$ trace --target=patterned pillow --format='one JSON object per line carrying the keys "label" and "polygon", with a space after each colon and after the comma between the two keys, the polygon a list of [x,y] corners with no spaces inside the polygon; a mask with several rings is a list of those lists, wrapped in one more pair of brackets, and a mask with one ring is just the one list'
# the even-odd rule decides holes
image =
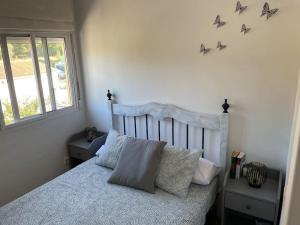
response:
{"label": "patterned pillow", "polygon": [[166,146],[163,150],[161,160],[158,171],[158,175],[156,179],[156,185],[160,188],[168,192],[183,198],[187,196],[192,179],[196,169],[201,152],[200,150],[190,150],[181,148],[177,148],[172,146]]}
{"label": "patterned pillow", "polygon": [[123,145],[124,144],[127,137],[126,135],[122,135],[118,133],[118,132],[114,130],[110,130],[106,140],[105,145],[101,147],[99,151],[97,153],[96,163],[97,165],[106,167],[114,169],[118,161]]}

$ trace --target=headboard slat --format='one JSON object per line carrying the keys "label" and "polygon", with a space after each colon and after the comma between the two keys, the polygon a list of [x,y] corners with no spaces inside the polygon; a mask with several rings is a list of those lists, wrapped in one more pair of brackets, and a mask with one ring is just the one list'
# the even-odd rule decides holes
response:
{"label": "headboard slat", "polygon": [[161,132],[160,127],[160,120],[158,120],[158,138],[160,142],[161,138],[161,133],[160,130]]}
{"label": "headboard slat", "polygon": [[204,142],[205,134],[205,130],[206,129],[202,128],[202,149],[204,149]]}
{"label": "headboard slat", "polygon": [[186,148],[189,149],[189,126],[187,123],[186,128]]}
{"label": "headboard slat", "polygon": [[172,145],[174,145],[174,118],[172,118]]}
{"label": "headboard slat", "polygon": [[148,128],[148,114],[146,114],[146,135],[147,141],[149,139]]}
{"label": "headboard slat", "polygon": [[137,138],[137,133],[136,120],[136,116],[134,116],[134,126],[135,138]]}
{"label": "headboard slat", "polygon": [[[204,146],[205,142],[204,144],[205,136],[205,130],[206,129],[202,128],[202,151],[203,149],[204,150]],[[204,151],[203,151],[202,156],[204,159]]]}
{"label": "headboard slat", "polygon": [[126,127],[125,116],[123,114],[123,132],[125,136],[126,134]]}

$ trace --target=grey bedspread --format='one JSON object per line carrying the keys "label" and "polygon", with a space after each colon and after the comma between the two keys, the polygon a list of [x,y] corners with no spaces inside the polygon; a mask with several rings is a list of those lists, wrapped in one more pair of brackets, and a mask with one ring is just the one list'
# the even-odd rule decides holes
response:
{"label": "grey bedspread", "polygon": [[126,187],[109,184],[107,182],[112,170],[95,165],[95,157],[77,167],[8,204],[0,208],[0,224],[5,225],[113,225],[187,225],[204,225],[205,221],[205,215],[213,203],[216,193],[217,183],[216,178],[211,185],[207,186],[192,185],[187,199],[182,199],[156,188],[156,193],[152,194]]}

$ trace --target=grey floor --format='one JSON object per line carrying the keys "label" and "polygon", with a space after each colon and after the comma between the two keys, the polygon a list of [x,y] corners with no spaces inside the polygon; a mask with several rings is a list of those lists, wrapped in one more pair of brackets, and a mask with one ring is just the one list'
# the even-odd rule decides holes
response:
{"label": "grey floor", "polygon": [[[229,212],[227,215],[226,225],[256,225],[255,219],[254,219],[250,217],[232,212]],[[205,225],[221,225],[221,221],[220,217],[216,216],[217,215],[215,211],[211,211],[207,216],[206,221],[207,221]]]}
{"label": "grey floor", "polygon": [[[226,225],[272,225],[273,223],[268,221],[264,221],[250,216],[232,211],[228,210],[226,216],[227,214],[226,221]],[[212,221],[212,223],[208,223],[207,225],[220,225],[219,221],[218,220],[216,224],[215,222],[217,221]]]}

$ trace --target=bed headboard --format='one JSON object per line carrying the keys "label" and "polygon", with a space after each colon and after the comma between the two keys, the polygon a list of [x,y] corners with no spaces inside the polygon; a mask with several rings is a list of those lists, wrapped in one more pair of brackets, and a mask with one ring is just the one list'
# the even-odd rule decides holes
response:
{"label": "bed headboard", "polygon": [[223,106],[223,113],[217,115],[211,114],[192,112],[170,104],[150,103],[142,105],[132,106],[120,104],[116,103],[115,98],[112,99],[113,96],[108,89],[107,98],[108,96],[108,120],[109,128],[113,128],[125,134],[139,138],[150,139],[164,140],[173,145],[188,148],[200,148],[204,150],[204,154],[203,157],[209,159],[225,169],[226,167],[228,147],[228,110],[229,106],[226,98]]}

